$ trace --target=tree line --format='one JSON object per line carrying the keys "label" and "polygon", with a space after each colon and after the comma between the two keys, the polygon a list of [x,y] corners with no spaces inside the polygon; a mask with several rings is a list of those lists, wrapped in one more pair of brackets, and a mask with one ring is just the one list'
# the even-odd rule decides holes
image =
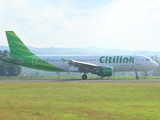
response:
{"label": "tree line", "polygon": [[[5,57],[10,57],[10,52],[7,50],[0,50],[0,76],[16,76],[20,74],[22,70],[22,68],[20,66],[6,62],[5,62],[1,60]],[[152,75],[155,76],[160,76],[160,65],[157,69],[153,70],[153,71]],[[160,64],[160,60],[158,56],[157,55],[150,57],[159,64]],[[38,75],[37,73],[36,75]]]}
{"label": "tree line", "polygon": [[9,51],[5,50],[1,51],[0,49],[0,76],[15,76],[19,75],[21,71],[21,67],[17,65],[12,64],[7,62],[2,61],[3,58],[6,57],[10,57],[10,55]]}

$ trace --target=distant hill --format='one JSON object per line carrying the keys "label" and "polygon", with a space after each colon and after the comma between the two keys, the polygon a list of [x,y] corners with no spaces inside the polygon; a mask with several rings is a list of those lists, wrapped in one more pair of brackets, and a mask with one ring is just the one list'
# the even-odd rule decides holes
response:
{"label": "distant hill", "polygon": [[[99,47],[89,46],[91,47],[81,48],[57,48],[53,47],[45,48],[41,48],[29,47],[30,50],[36,54],[40,55],[42,54],[46,54],[44,55],[49,54],[140,54],[150,56],[156,56],[154,55],[160,56],[160,51],[144,51],[146,50],[140,51],[132,51],[128,50],[114,49],[101,48]],[[0,46],[0,50],[8,50],[10,49],[6,46]]]}
{"label": "distant hill", "polygon": [[8,50],[10,49],[6,46],[0,46],[0,50]]}

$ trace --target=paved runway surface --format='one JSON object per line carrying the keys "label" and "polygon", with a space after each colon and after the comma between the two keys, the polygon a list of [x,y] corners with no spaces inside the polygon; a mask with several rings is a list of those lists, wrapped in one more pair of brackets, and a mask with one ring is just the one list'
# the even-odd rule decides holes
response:
{"label": "paved runway surface", "polygon": [[103,83],[156,83],[154,82],[159,83],[160,81],[160,79],[147,79],[133,80],[80,80],[82,79],[76,80],[72,80],[74,79],[68,80],[60,80],[56,79],[58,80],[0,80],[0,82],[88,82]]}

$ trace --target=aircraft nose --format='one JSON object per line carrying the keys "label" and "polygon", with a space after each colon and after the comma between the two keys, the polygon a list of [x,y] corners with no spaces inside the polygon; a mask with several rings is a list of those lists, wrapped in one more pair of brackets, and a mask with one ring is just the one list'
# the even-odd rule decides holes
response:
{"label": "aircraft nose", "polygon": [[157,62],[153,62],[153,66],[152,64],[153,68],[157,68],[159,66]]}

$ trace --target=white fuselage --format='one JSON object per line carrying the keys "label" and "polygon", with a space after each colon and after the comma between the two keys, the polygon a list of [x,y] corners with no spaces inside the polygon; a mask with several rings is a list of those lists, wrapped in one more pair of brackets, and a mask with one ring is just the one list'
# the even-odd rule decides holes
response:
{"label": "white fuselage", "polygon": [[69,65],[68,62],[65,62],[61,59],[69,60],[73,60],[86,63],[93,64],[99,66],[108,66],[113,68],[113,72],[124,71],[146,71],[151,70],[158,67],[158,64],[154,61],[149,58],[149,57],[141,55],[56,55],[52,56],[37,56],[39,57],[43,60],[65,71],[76,72],[78,72],[76,68],[72,66]]}

